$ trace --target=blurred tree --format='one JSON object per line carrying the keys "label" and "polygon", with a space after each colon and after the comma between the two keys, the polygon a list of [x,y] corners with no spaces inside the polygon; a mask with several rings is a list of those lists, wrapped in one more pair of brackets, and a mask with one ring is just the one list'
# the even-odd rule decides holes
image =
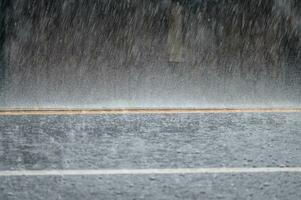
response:
{"label": "blurred tree", "polygon": [[3,102],[2,98],[5,80],[5,76],[6,72],[7,64],[5,49],[5,44],[7,33],[7,15],[10,1],[8,0],[0,0],[0,106]]}

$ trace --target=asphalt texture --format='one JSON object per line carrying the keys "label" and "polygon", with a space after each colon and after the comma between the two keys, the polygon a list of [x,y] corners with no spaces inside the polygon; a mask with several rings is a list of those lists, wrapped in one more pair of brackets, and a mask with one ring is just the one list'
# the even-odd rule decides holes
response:
{"label": "asphalt texture", "polygon": [[[204,113],[202,114],[144,114],[122,115],[83,115],[61,116],[0,116],[0,170],[37,170],[60,169],[128,169],[221,167],[301,167],[301,113]],[[301,199],[301,173],[242,173],[240,174],[181,174],[151,175],[104,175],[82,176],[39,176],[0,177],[0,199],[50,199],[213,199]]]}
{"label": "asphalt texture", "polygon": [[248,199],[265,200],[269,199],[276,200],[297,200],[301,199],[301,174],[285,174],[280,173],[271,175],[261,174],[209,175],[158,175],[138,176],[134,175],[118,176],[77,176],[63,177],[59,176],[45,177],[0,177],[1,184],[0,189],[0,199],[7,200],[15,199],[30,200],[56,200],[60,199],[73,200],[128,199],[167,199],[197,199],[214,200],[225,199],[234,200]]}

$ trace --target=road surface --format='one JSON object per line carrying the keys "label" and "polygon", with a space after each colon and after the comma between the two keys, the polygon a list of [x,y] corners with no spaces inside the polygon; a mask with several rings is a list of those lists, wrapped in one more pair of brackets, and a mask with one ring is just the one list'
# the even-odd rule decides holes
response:
{"label": "road surface", "polygon": [[78,115],[0,115],[0,199],[45,199],[49,200],[56,199],[289,199],[301,199],[301,112],[287,113],[250,113],[239,112],[235,113],[188,113],[126,114]]}

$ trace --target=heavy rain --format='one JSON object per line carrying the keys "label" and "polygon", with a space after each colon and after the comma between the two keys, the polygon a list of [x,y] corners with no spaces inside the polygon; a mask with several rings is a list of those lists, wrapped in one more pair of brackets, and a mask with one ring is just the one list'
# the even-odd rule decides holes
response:
{"label": "heavy rain", "polygon": [[158,108],[233,108],[297,107],[301,105],[301,2],[297,0],[251,0],[247,1],[223,0],[95,0],[88,1],[80,0],[1,0],[0,35],[0,107],[5,108]]}
{"label": "heavy rain", "polygon": [[177,200],[195,199],[216,200],[251,199],[262,200],[301,200],[301,0],[0,0],[0,200],[98,200],[103,199],[142,200],[146,199]]}

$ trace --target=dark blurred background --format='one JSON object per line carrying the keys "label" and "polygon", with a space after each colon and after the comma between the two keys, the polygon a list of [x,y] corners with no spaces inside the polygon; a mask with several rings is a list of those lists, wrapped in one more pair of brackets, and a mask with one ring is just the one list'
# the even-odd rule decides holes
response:
{"label": "dark blurred background", "polygon": [[95,108],[146,107],[209,108],[258,107],[301,107],[301,0],[200,0],[89,0],[1,0],[0,23],[0,107],[7,108],[91,107]]}

